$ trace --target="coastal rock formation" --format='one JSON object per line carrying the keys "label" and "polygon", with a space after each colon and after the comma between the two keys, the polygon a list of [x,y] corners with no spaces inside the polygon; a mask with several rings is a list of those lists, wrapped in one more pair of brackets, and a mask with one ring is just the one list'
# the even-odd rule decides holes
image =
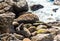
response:
{"label": "coastal rock formation", "polygon": [[5,33],[10,32],[10,28],[12,27],[12,23],[15,16],[15,14],[11,12],[5,12],[7,13],[0,14],[0,31],[1,33]]}
{"label": "coastal rock formation", "polygon": [[24,23],[32,23],[38,21],[39,21],[39,20],[38,16],[28,12],[26,13],[24,13],[17,18],[16,17],[16,22],[17,20],[20,24],[21,22]]}

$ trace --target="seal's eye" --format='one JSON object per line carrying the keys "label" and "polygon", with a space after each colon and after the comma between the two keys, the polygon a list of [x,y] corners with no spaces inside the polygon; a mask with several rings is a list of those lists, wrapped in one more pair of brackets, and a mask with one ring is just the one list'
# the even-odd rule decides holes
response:
{"label": "seal's eye", "polygon": [[15,2],[19,2],[19,0],[12,0]]}
{"label": "seal's eye", "polygon": [[0,0],[0,4],[2,2],[4,2],[4,0]]}

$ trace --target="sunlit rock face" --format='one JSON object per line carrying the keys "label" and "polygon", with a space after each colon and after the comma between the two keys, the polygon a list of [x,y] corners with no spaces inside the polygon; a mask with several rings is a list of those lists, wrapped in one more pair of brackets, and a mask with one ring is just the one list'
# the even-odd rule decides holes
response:
{"label": "sunlit rock face", "polygon": [[[45,23],[48,23],[48,22],[54,22],[58,20],[60,21],[59,19],[60,19],[59,15],[60,16],[60,14],[59,14],[60,12],[59,11],[60,11],[60,6],[54,5],[54,0],[53,1],[50,1],[50,0],[39,0],[38,2],[37,0],[27,0],[29,6],[29,11],[28,12],[32,12],[37,15],[39,18],[39,20],[45,22]],[[39,10],[33,11],[31,9],[30,6],[37,5],[39,4],[45,7],[41,9],[38,9]],[[56,9],[58,9],[56,10]],[[55,10],[55,11],[54,11]],[[55,12],[56,11],[56,12]]]}

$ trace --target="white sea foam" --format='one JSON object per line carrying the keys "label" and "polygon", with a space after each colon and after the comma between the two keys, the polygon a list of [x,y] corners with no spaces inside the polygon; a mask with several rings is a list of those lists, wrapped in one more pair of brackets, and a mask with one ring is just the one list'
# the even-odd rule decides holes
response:
{"label": "white sea foam", "polygon": [[[38,9],[40,10],[34,11],[34,12],[29,9],[30,12],[32,12],[38,16],[40,21],[47,22],[45,23],[49,22],[53,22],[57,20],[60,20],[60,10],[60,6],[54,5],[52,4],[55,2],[47,2],[50,0],[27,0],[29,7],[35,4],[40,4],[44,6],[44,8],[42,9]],[[59,8],[57,11],[58,12],[54,12],[51,10],[56,8]],[[52,13],[53,16],[51,16]]]}

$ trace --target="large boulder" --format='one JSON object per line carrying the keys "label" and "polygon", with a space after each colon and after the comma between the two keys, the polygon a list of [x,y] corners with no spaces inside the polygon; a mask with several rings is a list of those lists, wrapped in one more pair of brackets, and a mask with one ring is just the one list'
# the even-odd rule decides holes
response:
{"label": "large boulder", "polygon": [[5,13],[6,11],[10,11],[12,6],[10,5],[6,2],[4,1],[6,0],[0,0],[0,13]]}
{"label": "large boulder", "polygon": [[10,28],[12,27],[12,23],[15,16],[15,14],[11,12],[5,12],[7,13],[0,14],[0,31],[1,33],[5,33],[10,32]]}
{"label": "large boulder", "polygon": [[13,9],[15,13],[23,12],[28,11],[28,5],[26,1],[27,0],[6,0],[6,1],[8,4],[13,6]]}
{"label": "large boulder", "polygon": [[39,20],[38,16],[28,12],[26,13],[24,13],[17,18],[16,17],[16,21],[18,21],[20,23],[32,23],[38,21],[39,21]]}

